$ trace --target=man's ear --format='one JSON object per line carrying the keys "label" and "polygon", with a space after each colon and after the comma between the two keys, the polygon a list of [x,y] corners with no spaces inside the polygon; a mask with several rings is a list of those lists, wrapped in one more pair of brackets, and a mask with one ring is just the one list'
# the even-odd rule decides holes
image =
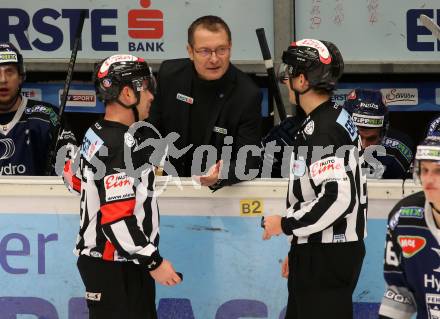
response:
{"label": "man's ear", "polygon": [[194,58],[194,51],[191,45],[189,44],[187,44],[187,49],[188,55],[191,61],[192,60],[193,62]]}
{"label": "man's ear", "polygon": [[119,97],[123,100],[121,101],[126,101],[130,100],[131,96],[135,94],[134,93],[132,89],[129,86],[125,85],[122,89],[119,95]]}
{"label": "man's ear", "polygon": [[300,78],[299,80],[301,87],[302,88],[307,89],[309,86],[309,82],[305,76],[304,74],[300,74]]}

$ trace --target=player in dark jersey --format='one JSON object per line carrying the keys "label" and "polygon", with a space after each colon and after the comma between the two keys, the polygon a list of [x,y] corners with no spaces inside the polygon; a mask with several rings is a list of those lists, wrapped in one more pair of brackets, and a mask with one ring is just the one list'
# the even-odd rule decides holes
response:
{"label": "player in dark jersey", "polygon": [[105,104],[105,116],[87,131],[75,159],[66,163],[64,177],[70,190],[79,192],[81,196],[80,212],[81,216],[80,230],[77,238],[76,253],[79,257],[77,265],[86,289],[86,298],[91,318],[125,318],[129,319],[146,318],[157,318],[155,302],[155,281],[170,286],[177,284],[181,281],[170,262],[162,258],[159,252],[159,215],[155,185],[155,167],[147,161],[150,157],[149,149],[140,147],[145,137],[141,130],[132,130],[132,124],[138,124],[148,117],[156,82],[146,61],[131,55],[114,55],[103,61],[98,67],[95,74],[95,84],[97,95]]}
{"label": "player in dark jersey", "polygon": [[[44,175],[49,147],[53,138],[53,131],[59,117],[51,104],[39,101],[28,99],[20,94],[22,85],[25,79],[25,72],[23,58],[19,51],[11,43],[0,43],[0,175]],[[74,136],[71,132],[65,130],[62,134],[64,138],[60,147],[68,143],[76,143]]]}
{"label": "player in dark jersey", "polygon": [[339,106],[331,102],[331,95],[343,71],[343,59],[337,47],[332,42],[304,39],[291,44],[283,54],[282,78],[288,87],[290,101],[303,109],[306,115],[302,123],[292,123],[294,135],[290,137],[293,148],[290,166],[286,217],[275,215],[265,217],[263,240],[282,233],[292,236],[290,251],[282,266],[283,276],[288,277],[289,297],[285,319],[352,318],[352,294],[356,285],[365,253],[365,249],[363,240],[366,234],[366,177],[361,168],[363,158],[360,153],[360,139],[356,128],[347,112]]}
{"label": "player in dark jersey", "polygon": [[417,311],[417,319],[431,319],[440,318],[440,164],[440,132],[439,127],[440,121],[436,121],[435,127],[431,126],[427,137],[417,148],[414,166],[414,178],[420,181],[424,191],[409,196],[399,201],[389,214],[386,239],[384,266],[384,275],[387,286],[379,312],[379,317],[385,319],[391,318],[396,319],[410,318]]}
{"label": "player in dark jersey", "polygon": [[[354,122],[357,126],[361,137],[363,149],[371,146],[380,145],[385,148],[386,154],[382,156],[378,156],[377,152],[370,152],[382,165],[382,167],[372,167],[371,173],[369,177],[388,179],[403,179],[407,177],[413,157],[414,143],[409,136],[396,130],[389,128],[389,115],[387,107],[383,101],[382,95],[380,91],[367,90],[363,89],[354,89],[347,97],[344,107],[352,116]],[[366,154],[366,161],[369,160]]]}

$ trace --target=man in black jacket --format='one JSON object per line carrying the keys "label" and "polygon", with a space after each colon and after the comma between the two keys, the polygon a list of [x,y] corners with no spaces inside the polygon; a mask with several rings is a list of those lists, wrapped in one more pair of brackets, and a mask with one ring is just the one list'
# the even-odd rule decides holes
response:
{"label": "man in black jacket", "polygon": [[[203,16],[194,21],[188,29],[188,41],[187,50],[190,58],[164,61],[159,69],[157,94],[153,104],[149,120],[159,131],[164,138],[174,131],[180,135],[172,149],[189,149],[184,155],[174,158],[169,154],[169,163],[165,163],[164,172],[173,172],[168,165],[172,165],[180,177],[198,175],[201,185],[217,188],[255,177],[258,173],[259,161],[258,145],[261,137],[261,95],[258,88],[249,77],[230,63],[231,49],[231,33],[229,27],[221,18],[214,16]],[[246,145],[255,145],[255,147],[242,147]]]}

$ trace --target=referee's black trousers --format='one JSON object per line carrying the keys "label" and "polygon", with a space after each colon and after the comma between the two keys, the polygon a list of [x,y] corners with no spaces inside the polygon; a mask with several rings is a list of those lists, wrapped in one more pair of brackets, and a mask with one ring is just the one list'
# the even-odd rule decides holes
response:
{"label": "referee's black trousers", "polygon": [[89,312],[89,319],[157,319],[155,300],[155,283],[153,279],[145,268],[130,262],[119,262],[107,261],[97,258],[82,255],[78,258],[77,265],[82,279],[86,289],[86,299]]}
{"label": "referee's black trousers", "polygon": [[365,254],[365,248],[363,240],[357,242],[322,244],[324,243],[313,243],[292,245],[289,254],[289,273],[288,284],[289,296],[285,319],[353,319],[352,295],[357,283]]}

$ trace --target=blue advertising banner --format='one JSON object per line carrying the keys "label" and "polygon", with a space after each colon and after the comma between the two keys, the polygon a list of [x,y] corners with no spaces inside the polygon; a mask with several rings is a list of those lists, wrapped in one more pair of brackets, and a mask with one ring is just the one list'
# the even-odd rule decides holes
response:
{"label": "blue advertising banner", "polygon": [[365,83],[339,83],[338,88],[332,100],[342,105],[345,102],[346,96],[349,92],[355,88],[359,88],[376,90],[380,90],[383,96],[385,104],[388,106],[390,111],[403,111],[407,112],[416,111],[440,111],[440,82],[424,82],[402,83],[379,82],[373,83],[363,82]]}
{"label": "blue advertising banner", "polygon": [[[85,83],[81,84],[73,83],[70,88],[67,100],[65,111],[68,112],[93,113],[104,113],[104,104],[98,100],[93,85]],[[56,83],[24,83],[21,94],[29,98],[47,102],[52,104],[57,107],[61,104],[61,97],[64,86],[64,82],[58,82]],[[269,116],[268,97],[268,88],[261,88],[262,98],[263,96],[261,113],[263,117]]]}
{"label": "blue advertising banner", "polygon": [[[354,88],[360,88],[380,90],[390,111],[440,111],[440,82],[388,83],[383,82],[373,83],[364,82],[366,83],[339,83],[338,88],[332,100],[342,105],[346,99],[346,95]],[[66,112],[104,113],[104,105],[97,98],[92,84],[83,83],[83,84],[75,83],[71,85],[66,106]],[[59,106],[64,83],[25,83],[22,92],[23,95],[33,99],[46,101],[58,107]],[[267,88],[260,88],[263,96],[261,115],[266,118],[269,114],[268,100],[269,98]]]}
{"label": "blue advertising banner", "polygon": [[[67,99],[65,111],[70,112],[99,113],[104,113],[104,107],[103,103],[97,100],[95,91],[93,85],[85,83],[81,84],[76,83],[72,83],[69,92]],[[64,86],[64,82],[58,82],[54,83],[24,83],[21,94],[29,98],[44,101],[50,103],[55,106],[59,107]]]}
{"label": "blue advertising banner", "polygon": [[[234,319],[243,318],[283,318],[287,297],[287,281],[280,276],[280,264],[287,254],[289,245],[285,237],[278,237],[266,242],[262,241],[258,218],[190,216],[162,216],[161,221],[161,254],[172,261],[176,269],[184,274],[184,282],[176,287],[158,287],[156,300],[160,319],[198,318]],[[0,298],[1,318],[15,318],[19,315],[33,315],[39,318],[52,319],[87,319],[87,309],[83,298],[84,288],[76,268],[76,257],[72,254],[79,225],[79,216],[68,214],[0,214]],[[369,220],[369,235],[366,241],[367,253],[359,282],[354,295],[356,318],[376,318],[378,305],[384,291],[384,283],[382,273],[383,249],[386,225],[384,219]]]}

